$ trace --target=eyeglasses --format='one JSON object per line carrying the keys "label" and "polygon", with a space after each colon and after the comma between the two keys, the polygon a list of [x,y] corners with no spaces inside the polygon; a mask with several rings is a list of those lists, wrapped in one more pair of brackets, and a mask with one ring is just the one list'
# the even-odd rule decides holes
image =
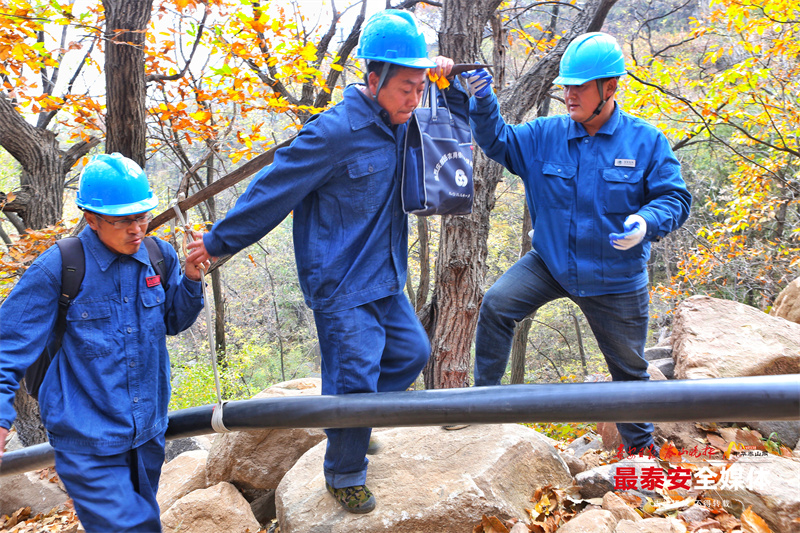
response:
{"label": "eyeglasses", "polygon": [[153,219],[153,215],[149,212],[142,215],[131,218],[124,218],[112,221],[99,214],[95,213],[96,216],[108,224],[113,225],[117,229],[125,229],[129,227],[133,224],[142,225],[148,224]]}

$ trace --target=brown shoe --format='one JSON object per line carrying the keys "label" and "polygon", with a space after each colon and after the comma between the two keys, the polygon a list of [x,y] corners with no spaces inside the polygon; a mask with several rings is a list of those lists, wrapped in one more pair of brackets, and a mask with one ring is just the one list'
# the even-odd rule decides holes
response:
{"label": "brown shoe", "polygon": [[326,488],[346,511],[357,514],[363,514],[368,513],[374,509],[376,505],[376,499],[369,489],[364,485],[353,486],[334,489],[331,485],[326,482]]}

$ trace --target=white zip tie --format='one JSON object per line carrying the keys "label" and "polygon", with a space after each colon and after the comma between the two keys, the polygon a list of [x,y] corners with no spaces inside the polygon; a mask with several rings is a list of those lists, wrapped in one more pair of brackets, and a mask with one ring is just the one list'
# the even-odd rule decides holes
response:
{"label": "white zip tie", "polygon": [[[215,345],[212,329],[212,316],[207,293],[207,288],[204,279],[206,272],[205,267],[201,265],[197,268],[201,273],[201,283],[206,314],[209,347],[211,356],[211,361],[214,374],[217,403],[213,410],[211,424],[214,431],[218,433],[222,433],[231,432],[225,426],[223,422],[223,407],[226,402],[222,402],[221,395],[220,379],[217,364]],[[188,255],[186,252],[186,243],[187,239],[195,240],[192,234],[177,203],[173,208],[184,231],[184,255]]]}

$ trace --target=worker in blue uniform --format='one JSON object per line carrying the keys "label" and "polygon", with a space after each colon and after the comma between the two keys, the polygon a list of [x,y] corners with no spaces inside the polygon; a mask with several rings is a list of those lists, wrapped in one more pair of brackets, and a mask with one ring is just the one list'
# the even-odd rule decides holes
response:
{"label": "worker in blue uniform", "polygon": [[[38,395],[42,421],[55,452],[56,469],[87,532],[161,532],[160,515],[156,495],[164,454],[170,387],[170,365],[165,335],[174,335],[192,325],[203,306],[199,263],[187,262],[183,273],[175,250],[162,240],[155,239],[164,259],[164,284],[154,270],[143,242],[152,209],[159,203],[142,169],[133,161],[117,153],[95,156],[82,171],[76,204],[83,210],[88,226],[79,236],[85,258],[85,274],[79,291],[68,308],[61,347],[47,370]],[[56,245],[43,252],[29,267],[0,308],[0,460],[9,430],[15,419],[14,396],[26,369],[38,358],[54,329],[61,289],[62,257]]]}
{"label": "worker in blue uniform", "polygon": [[[623,54],[616,40],[608,34],[596,32],[582,35],[571,42],[561,59],[560,74],[553,83],[562,85],[567,115],[537,118],[521,125],[508,125],[500,115],[498,101],[491,88],[492,77],[487,71],[475,71],[466,78],[470,93],[470,117],[474,138],[488,156],[522,178],[534,228],[531,250],[490,286],[482,301],[476,335],[475,386],[498,385],[504,375],[511,348],[515,324],[552,300],[568,297],[580,307],[595,336],[614,381],[649,380],[643,353],[648,329],[649,302],[647,263],[652,242],[679,228],[689,216],[691,197],[681,176],[681,168],[666,138],[658,129],[622,110],[615,100],[619,77],[626,74]],[[617,426],[628,452],[653,451],[652,423],[622,423]]]}
{"label": "worker in blue uniform", "polygon": [[[341,103],[309,119],[290,146],[277,150],[273,164],[257,174],[233,208],[200,241],[190,244],[190,260],[236,253],[266,235],[291,212],[296,265],[306,304],[313,310],[321,351],[322,394],[330,395],[406,390],[414,381],[429,358],[430,346],[427,336],[403,290],[407,274],[408,221],[401,204],[400,174],[406,125],[422,96],[427,69],[437,69],[437,74],[447,75],[454,62],[446,58],[428,59],[424,37],[410,13],[387,9],[371,17],[363,28],[356,56],[366,61],[365,83],[346,86]],[[366,485],[368,445],[372,428],[326,429],[328,439],[323,468],[327,489],[346,511],[366,514],[375,507],[375,497]],[[453,86],[446,90],[450,109],[466,118],[468,96]]]}

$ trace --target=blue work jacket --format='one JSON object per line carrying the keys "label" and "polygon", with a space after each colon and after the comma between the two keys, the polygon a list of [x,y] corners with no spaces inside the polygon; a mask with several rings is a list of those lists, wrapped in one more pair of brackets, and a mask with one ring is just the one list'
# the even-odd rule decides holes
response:
{"label": "blue work jacket", "polygon": [[[183,277],[176,252],[166,243],[156,239],[165,259],[166,291],[157,281],[145,245],[132,255],[118,255],[107,248],[89,227],[80,233],[85,255],[85,273],[81,288],[69,307],[62,344],[47,372],[39,393],[40,413],[52,446],[60,451],[106,455],[117,454],[138,446],[166,430],[170,387],[170,367],[165,335],[174,335],[193,324],[203,305],[201,283]],[[15,419],[13,404],[18,382],[46,345],[55,326],[61,282],[62,259],[57,246],[53,246],[35,260],[0,307],[0,426],[9,428]]]}
{"label": "blue work jacket", "polygon": [[[407,217],[402,208],[400,190],[400,173],[406,124],[393,126],[388,123],[388,114],[375,102],[360,90],[361,85],[351,85],[345,88],[342,102],[311,118],[289,146],[276,151],[273,164],[258,173],[230,211],[203,237],[206,250],[213,256],[235,253],[263,237],[293,211],[293,236],[297,269],[306,304],[313,310],[333,312],[358,306],[403,291],[407,269]],[[466,96],[457,89],[447,96],[452,108],[461,104],[463,116],[467,111]]]}
{"label": "blue work jacket", "polygon": [[[491,94],[485,98],[470,98],[470,119],[474,137],[486,155],[523,179],[527,203],[534,223],[533,248],[539,253],[553,276],[571,295],[592,296],[629,292],[646,286],[648,282],[646,266],[650,253],[650,242],[680,227],[689,215],[691,198],[681,174],[680,165],[663,134],[655,127],[626,113],[617,106],[608,120],[593,137],[579,124],[566,115],[539,118],[521,125],[507,125],[501,116],[496,96]],[[643,242],[627,250],[617,250],[610,244],[609,233],[622,233],[624,220],[631,214],[638,214],[646,221],[647,229]]]}

